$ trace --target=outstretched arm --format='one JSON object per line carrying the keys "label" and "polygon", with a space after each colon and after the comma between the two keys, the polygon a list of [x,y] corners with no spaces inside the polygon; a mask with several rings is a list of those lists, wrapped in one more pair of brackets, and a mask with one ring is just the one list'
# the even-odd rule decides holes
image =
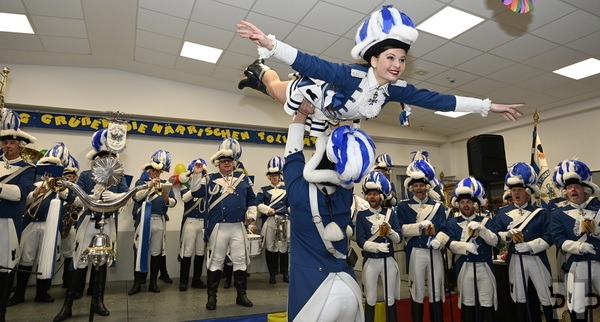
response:
{"label": "outstretched arm", "polygon": [[495,113],[499,113],[502,114],[505,119],[511,121],[517,121],[517,117],[518,118],[524,115],[518,110],[516,108],[524,106],[524,104],[523,103],[511,104],[491,103],[490,110],[491,111]]}
{"label": "outstretched arm", "polygon": [[251,23],[246,21],[239,21],[241,22],[236,24],[237,28],[236,32],[240,37],[249,39],[257,45],[265,48],[269,50],[273,50],[273,44],[272,40],[267,37],[260,29]]}

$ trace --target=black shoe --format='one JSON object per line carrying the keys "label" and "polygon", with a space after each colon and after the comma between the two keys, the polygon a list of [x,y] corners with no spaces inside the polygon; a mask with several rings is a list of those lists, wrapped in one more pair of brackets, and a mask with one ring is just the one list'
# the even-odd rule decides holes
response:
{"label": "black shoe", "polygon": [[191,286],[193,288],[202,289],[206,289],[207,287],[205,283],[201,280],[199,279],[197,280],[193,280]]}
{"label": "black shoe", "polygon": [[269,277],[269,283],[272,284],[276,284],[276,275],[273,273],[271,273]]}
{"label": "black shoe", "polygon": [[289,283],[289,277],[288,273],[282,273],[283,277],[283,282],[285,283]]}
{"label": "black shoe", "polygon": [[160,289],[157,284],[156,280],[150,280],[148,290],[155,293],[160,293]]}
{"label": "black shoe", "polygon": [[253,306],[253,302],[252,302],[247,298],[246,294],[238,294],[236,298],[236,304],[246,307],[251,307]]}
{"label": "black shoe", "polygon": [[213,296],[209,297],[207,302],[206,305],[206,309],[209,310],[215,310],[217,306],[217,301],[216,296],[212,297]]}
{"label": "black shoe", "polygon": [[158,279],[166,283],[171,284],[173,283],[173,281],[170,277],[169,275],[165,275],[165,276],[162,275],[158,277]]}
{"label": "black shoe", "polygon": [[141,290],[141,283],[135,281],[128,293],[128,295],[134,295],[140,292]]}
{"label": "black shoe", "polygon": [[100,300],[94,304],[94,313],[99,315],[102,316],[109,316],[110,314],[109,310],[106,308],[102,300]]}
{"label": "black shoe", "polygon": [[270,96],[267,91],[266,87],[263,82],[257,79],[254,75],[247,72],[245,72],[247,78],[246,78],[242,80],[238,83],[238,89],[242,90],[243,88],[248,87],[259,91],[263,93],[268,96]]}
{"label": "black shoe", "polygon": [[187,283],[183,284],[185,283],[180,283],[179,286],[179,291],[183,292],[187,291],[188,288]]}
{"label": "black shoe", "polygon": [[262,82],[262,79],[266,71],[270,70],[272,69],[264,64],[264,59],[258,59],[256,60],[250,65],[245,69],[244,74],[249,77],[249,74],[253,75],[257,80]]}
{"label": "black shoe", "polygon": [[10,298],[7,303],[7,306],[12,306],[17,305],[24,302],[24,297],[20,297],[14,296]]}
{"label": "black shoe", "polygon": [[40,295],[36,295],[35,299],[33,300],[36,302],[46,303],[50,303],[54,302],[54,298],[49,294],[44,294]]}

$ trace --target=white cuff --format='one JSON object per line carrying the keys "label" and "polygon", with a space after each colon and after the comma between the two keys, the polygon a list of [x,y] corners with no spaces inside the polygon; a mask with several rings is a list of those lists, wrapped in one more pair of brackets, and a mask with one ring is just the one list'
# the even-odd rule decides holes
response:
{"label": "white cuff", "polygon": [[19,186],[12,184],[4,184],[2,185],[2,189],[0,192],[0,199],[3,199],[11,201],[20,201],[21,199],[21,192]]}
{"label": "white cuff", "polygon": [[389,237],[393,243],[398,244],[401,242],[401,238],[399,234],[396,232],[397,231],[391,230]]}
{"label": "white cuff", "polygon": [[377,248],[377,247],[379,243],[374,242],[370,241],[366,241],[363,246],[363,250],[373,253],[377,253],[379,252]]}
{"label": "white cuff", "polygon": [[420,236],[422,231],[419,223],[414,223],[412,224],[406,224],[402,225],[402,235],[405,237],[409,237]]}
{"label": "white cuff", "polygon": [[580,246],[581,242],[579,242],[571,240],[567,240],[562,244],[561,249],[566,252],[577,255],[581,255],[580,248]]}
{"label": "white cuff", "polygon": [[501,240],[502,240],[507,243],[510,242],[511,242],[511,238],[508,238],[508,231],[503,231],[505,232],[498,232],[499,237],[500,235]]}
{"label": "white cuff", "polygon": [[171,208],[175,207],[176,203],[177,203],[176,199],[172,198],[169,198],[169,204],[168,202],[167,207]]}
{"label": "white cuff", "polygon": [[491,107],[491,100],[487,99],[483,100],[470,97],[456,96],[456,103],[455,112],[460,112],[479,113],[483,117],[487,116]]}
{"label": "white cuff", "polygon": [[182,200],[185,204],[186,203],[192,200],[192,194],[190,190],[189,190],[183,194],[182,196]]}
{"label": "white cuff", "polygon": [[498,244],[498,236],[495,234],[490,230],[482,226],[482,229],[479,230],[479,236],[482,237],[487,244],[494,247]]}
{"label": "white cuff", "polygon": [[449,244],[449,249],[454,253],[460,255],[467,255],[469,246],[469,244],[471,243],[458,241],[454,241]]}
{"label": "white cuff", "polygon": [[532,250],[531,252],[534,254],[536,254],[545,250],[549,248],[550,246],[548,243],[541,238],[537,238],[527,243],[531,246]]}
{"label": "white cuff", "polygon": [[440,242],[441,248],[445,247],[449,240],[450,239],[448,235],[443,232],[438,232],[435,238]]}
{"label": "white cuff", "polygon": [[247,209],[246,214],[246,218],[249,219],[253,219],[255,222],[257,218],[257,207],[255,206],[249,206]]}
{"label": "white cuff", "polygon": [[268,214],[268,212],[270,209],[271,208],[267,205],[263,204],[259,204],[257,207],[259,213],[262,214]]}
{"label": "white cuff", "polygon": [[305,125],[300,123],[293,123],[289,125],[287,140],[284,157],[287,157],[289,155],[303,150],[304,146],[304,137]]}

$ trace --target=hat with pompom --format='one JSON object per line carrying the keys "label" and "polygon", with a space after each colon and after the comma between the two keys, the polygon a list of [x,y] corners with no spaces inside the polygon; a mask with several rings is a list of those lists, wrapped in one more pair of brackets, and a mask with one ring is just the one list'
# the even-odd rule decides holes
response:
{"label": "hat with pompom", "polygon": [[64,166],[69,163],[70,154],[64,143],[60,142],[59,143],[47,151],[44,156],[40,158],[36,164],[36,169],[39,175],[45,175],[53,177],[62,177],[64,170]]}
{"label": "hat with pompom", "polygon": [[381,9],[372,13],[361,25],[358,29],[355,38],[355,45],[351,51],[352,57],[356,59],[363,59],[369,63],[372,56],[376,55],[380,49],[384,47],[401,48],[408,52],[412,44],[418,37],[418,33],[411,19],[406,14],[402,13],[390,5],[384,5]]}
{"label": "hat with pompom", "polygon": [[537,176],[535,171],[533,167],[527,163],[523,162],[517,162],[509,167],[507,173],[505,177],[505,184],[508,189],[511,189],[515,187],[520,187],[525,188],[529,195],[534,194],[534,196],[540,196],[540,191],[537,185]]}
{"label": "hat with pompom", "polygon": [[379,193],[383,195],[383,200],[391,199],[392,196],[391,191],[391,185],[388,179],[381,173],[377,171],[372,171],[365,177],[363,182],[362,189],[363,193],[366,194],[372,190],[378,191]]}
{"label": "hat with pompom", "polygon": [[145,172],[151,169],[166,171],[170,171],[171,161],[171,155],[169,151],[160,149],[156,151],[151,155],[150,162],[144,165],[142,168]]}
{"label": "hat with pompom", "polygon": [[107,144],[108,133],[107,129],[100,129],[93,134],[92,138],[91,143],[93,150],[92,150],[86,154],[86,159],[93,160],[97,158],[105,155],[110,154],[118,158],[118,154],[110,150]]}
{"label": "hat with pompom", "polygon": [[597,195],[600,190],[596,184],[592,182],[592,173],[589,167],[584,162],[577,160],[565,160],[558,164],[555,169],[554,180],[558,187],[564,189],[571,184],[578,184],[583,186],[587,194],[592,195]]}
{"label": "hat with pompom", "polygon": [[64,169],[63,175],[72,174],[77,174],[77,173],[79,170],[79,165],[77,160],[71,155],[69,155],[69,159]]}
{"label": "hat with pompom", "polygon": [[210,160],[212,164],[216,167],[218,167],[220,159],[230,159],[234,161],[235,164],[239,159],[242,154],[242,149],[239,143],[236,139],[230,138],[225,138],[218,147],[218,151],[212,156]]}
{"label": "hat with pompom", "polygon": [[307,182],[328,184],[327,183],[347,188],[351,188],[353,184],[361,181],[364,175],[372,169],[375,161],[375,145],[371,138],[363,131],[347,125],[336,128],[329,137],[318,137],[315,146],[316,150],[312,158],[306,162],[303,172],[303,176]]}
{"label": "hat with pompom", "polygon": [[390,156],[387,154],[381,154],[376,157],[374,169],[381,169],[390,170],[393,166],[392,160]]}
{"label": "hat with pompom", "polygon": [[285,162],[283,158],[279,156],[278,156],[271,158],[267,163],[267,175],[274,174],[281,174],[283,169],[284,164]]}
{"label": "hat with pompom", "polygon": [[408,177],[405,180],[404,184],[406,189],[408,189],[415,183],[420,182],[429,185],[432,180],[433,182],[435,175],[435,171],[432,165],[428,162],[424,160],[416,160],[411,162],[407,168],[406,173]]}
{"label": "hat with pompom", "polygon": [[0,140],[4,140],[8,139],[13,140],[17,140],[21,141],[25,144],[34,143],[36,142],[36,138],[20,129],[21,121],[18,113],[12,110],[7,108],[2,108],[0,116]]}
{"label": "hat with pompom", "polygon": [[453,192],[452,205],[458,209],[458,202],[462,199],[467,198],[477,203],[481,206],[486,205],[485,192],[483,185],[479,181],[472,177],[468,177],[463,179],[456,184]]}

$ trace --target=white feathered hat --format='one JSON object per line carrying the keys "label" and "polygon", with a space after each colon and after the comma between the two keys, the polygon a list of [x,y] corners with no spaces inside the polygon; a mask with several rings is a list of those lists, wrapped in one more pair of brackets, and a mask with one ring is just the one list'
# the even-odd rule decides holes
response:
{"label": "white feathered hat", "polygon": [[371,190],[379,191],[378,192],[383,195],[383,200],[388,200],[392,198],[391,189],[391,185],[388,179],[381,173],[377,171],[372,171],[365,177],[363,183],[362,188],[363,194],[367,194]]}
{"label": "white feathered hat", "polygon": [[371,170],[374,164],[375,154],[375,145],[371,138],[364,132],[359,129],[355,129],[347,125],[336,128],[329,137],[318,137],[315,146],[316,150],[313,156],[305,165],[303,172],[303,176],[306,181],[313,183],[328,183],[346,188],[351,188],[354,183],[360,182],[364,175]]}
{"label": "white feathered hat", "polygon": [[577,160],[565,160],[558,164],[555,169],[554,180],[558,187],[564,189],[571,184],[579,184],[583,186],[587,194],[592,195],[597,195],[600,190],[596,184],[592,182],[592,173],[588,166],[584,162]]}
{"label": "white feathered hat", "polygon": [[225,158],[229,158],[233,160],[235,165],[237,161],[238,161],[242,154],[242,149],[239,143],[236,139],[230,138],[225,138],[218,147],[218,151],[212,156],[210,160],[212,164],[217,168],[219,164],[219,159]]}
{"label": "white feathered hat", "polygon": [[393,167],[393,163],[391,157],[387,154],[381,154],[376,157],[374,169],[382,169],[389,170]]}
{"label": "white feathered hat", "polygon": [[401,48],[408,52],[412,44],[418,37],[418,33],[410,17],[394,8],[390,5],[384,5],[381,10],[373,12],[363,23],[358,29],[355,38],[355,45],[351,51],[352,57],[356,59],[363,59],[369,64],[372,56],[376,55],[381,48],[386,47]]}
{"label": "white feathered hat", "polygon": [[146,164],[142,167],[142,170],[147,171],[151,169],[161,170],[166,172],[170,171],[171,161],[171,155],[169,151],[160,149],[156,151],[151,155],[150,162]]}
{"label": "white feathered hat", "polygon": [[10,139],[22,141],[25,144],[34,143],[36,142],[36,138],[20,129],[21,122],[18,113],[12,110],[7,108],[3,108],[0,117],[0,140]]}
{"label": "white feathered hat", "polygon": [[77,160],[71,155],[69,155],[69,160],[65,166],[64,170],[63,175],[70,174],[77,174],[77,173],[79,170],[79,165]]}
{"label": "white feathered hat", "polygon": [[68,150],[65,145],[61,141],[59,143],[47,151],[42,158],[40,158],[36,164],[36,170],[39,175],[45,175],[53,177],[61,177],[64,172],[64,165],[69,162],[70,154]]}
{"label": "white feathered hat", "polygon": [[91,143],[93,150],[92,150],[86,154],[86,159],[93,160],[103,155],[110,154],[115,155],[113,156],[118,157],[118,154],[110,151],[106,143],[108,134],[107,129],[101,129],[93,133]]}
{"label": "white feathered hat", "polygon": [[540,191],[537,185],[537,176],[535,171],[532,166],[527,163],[523,162],[517,162],[509,167],[507,173],[505,177],[505,186],[509,189],[516,187],[520,187],[525,188],[529,195],[534,194],[534,196],[539,197]]}
{"label": "white feathered hat", "polygon": [[466,198],[470,199],[475,202],[482,206],[486,205],[485,190],[483,186],[479,181],[472,177],[468,177],[463,179],[456,184],[453,192],[452,205],[458,209],[458,203],[461,199]]}
{"label": "white feathered hat", "polygon": [[279,156],[278,156],[271,158],[267,163],[267,175],[274,174],[280,174],[282,173],[285,162],[283,158]]}

